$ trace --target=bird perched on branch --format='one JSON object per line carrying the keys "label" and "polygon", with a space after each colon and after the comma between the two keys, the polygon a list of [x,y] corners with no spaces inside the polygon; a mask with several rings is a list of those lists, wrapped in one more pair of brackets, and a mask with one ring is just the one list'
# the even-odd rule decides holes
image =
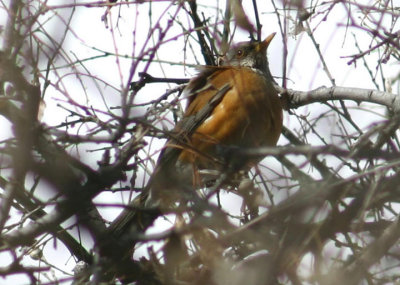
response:
{"label": "bird perched on branch", "polygon": [[[190,81],[184,92],[189,100],[184,116],[171,133],[171,137],[164,147],[154,172],[143,192],[133,203],[133,208],[137,207],[142,209],[148,206],[158,205],[167,200],[176,200],[176,195],[186,195],[188,191],[193,191],[201,182],[201,178],[197,175],[199,169],[224,170],[227,166],[226,161],[233,159],[224,155],[224,147],[245,148],[268,146],[272,146],[276,144],[281,132],[282,122],[282,109],[279,97],[273,85],[273,79],[270,73],[266,53],[268,47],[275,34],[271,34],[262,42],[242,42],[232,47],[222,59],[220,67],[203,67],[198,75]],[[135,209],[127,208],[121,214],[111,225],[110,230],[117,237],[129,232],[132,236],[148,227],[158,215],[143,212],[139,215]],[[252,159],[241,158],[234,166],[238,169],[248,168],[257,162]]]}

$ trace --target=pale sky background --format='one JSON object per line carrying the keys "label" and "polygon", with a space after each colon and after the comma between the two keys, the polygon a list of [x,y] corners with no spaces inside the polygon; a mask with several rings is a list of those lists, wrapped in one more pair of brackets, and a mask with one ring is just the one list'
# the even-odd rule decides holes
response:
{"label": "pale sky background", "polygon": [[[106,8],[95,8],[77,7],[71,23],[71,31],[63,47],[66,55],[71,58],[87,58],[102,54],[94,49],[125,55],[132,55],[134,38],[136,43],[135,50],[137,55],[148,35],[148,4],[123,6],[120,12],[118,6],[112,9],[112,20],[109,24],[115,27],[118,12],[122,13],[118,26],[114,30],[107,28],[101,20]],[[342,57],[358,53],[354,45],[353,32],[361,49],[366,50],[371,43],[370,37],[355,29],[346,30],[347,15],[342,5],[336,5],[326,20],[322,22],[322,16],[316,16],[311,22],[311,27],[319,26],[314,34],[328,67],[338,86],[355,87],[375,89],[361,61],[357,61],[357,66],[346,64],[350,59]],[[119,89],[126,84],[132,60],[119,58],[119,65],[113,55],[104,58],[83,62],[92,74],[112,85],[115,89],[100,84],[97,88],[90,78],[84,78],[84,83],[89,99],[88,101],[84,90],[73,73],[62,78],[71,98],[81,103],[87,102],[100,109],[105,109],[101,93],[109,106],[119,106]],[[288,38],[288,87],[297,90],[309,90],[322,86],[331,86],[329,79],[323,70],[314,46],[305,32]],[[156,58],[165,61],[182,63],[182,65],[152,64],[148,71],[152,76],[159,77],[189,78],[197,73],[194,69],[183,64],[183,42],[180,37],[177,41],[171,41],[161,47]],[[283,46],[276,15],[264,15],[260,18],[269,22],[263,22],[263,38],[273,32],[278,32],[268,50],[271,73],[279,78],[282,73],[282,56]],[[43,119],[44,123],[53,126],[65,121],[68,113],[56,105],[66,99],[50,87],[45,96],[46,107]],[[57,243],[57,249],[53,250],[53,243],[49,242],[44,249],[44,256],[53,264],[70,273],[75,265],[74,261],[61,243]],[[354,120],[366,127],[372,123],[384,119],[381,115],[374,115],[370,110],[384,114],[384,108],[362,103],[366,111],[354,111]],[[41,23],[47,18],[51,19],[46,23],[46,30],[54,39],[59,39],[64,31],[65,25],[52,11],[41,16]],[[152,84],[145,87],[146,92],[140,92],[136,103],[148,101],[161,95],[163,91],[176,85]],[[312,104],[294,112],[315,117],[327,110],[323,105]],[[95,168],[99,153],[93,152],[88,153],[82,148],[76,154],[91,166]],[[120,203],[120,194],[103,193],[96,198],[97,203]],[[29,284],[25,275],[17,275],[4,279],[0,278],[0,284]],[[385,77],[394,77],[399,71],[399,65],[392,62],[382,66]],[[8,122],[0,116],[0,140],[10,137],[11,131]],[[152,12],[153,19],[157,19],[170,3],[153,3]],[[299,128],[299,122],[285,112],[283,124],[290,129]],[[273,9],[269,1],[259,1],[259,12],[272,13]],[[167,40],[182,33],[182,29],[175,24],[166,37]],[[235,214],[239,213],[240,201],[233,196],[229,203]],[[105,207],[102,212],[106,218],[111,219],[119,213],[113,209]],[[367,56],[370,68],[375,71],[378,53]],[[336,126],[328,122],[321,133],[334,134]],[[6,266],[10,260],[8,254],[0,253],[0,266]],[[73,1],[47,1],[47,6],[67,4]],[[59,17],[68,17],[71,9],[58,9]],[[246,33],[237,32],[234,41],[247,40]],[[5,25],[6,15],[4,10],[0,9],[0,25]],[[189,50],[185,62],[189,64],[196,63]],[[250,1],[245,1],[245,9],[249,8],[248,15],[253,16]],[[51,194],[51,190],[41,192],[42,199]],[[27,256],[24,262],[38,265]],[[361,13],[353,13],[354,18],[363,17]],[[180,20],[185,23],[184,14],[179,13]],[[283,145],[287,143],[282,137],[278,144]],[[137,71],[142,71],[145,64],[141,63]],[[87,145],[89,150],[100,146]],[[224,1],[220,1],[220,8],[225,7]],[[66,276],[59,272],[55,271],[56,276]],[[75,134],[83,130],[71,129]],[[365,0],[360,2],[367,4],[373,2]],[[201,3],[208,4],[215,1],[203,1]],[[156,147],[161,146],[162,142],[156,142]],[[136,29],[135,39],[131,32]],[[175,8],[171,8],[168,13],[173,13]],[[332,137],[333,142],[339,142],[336,138]],[[71,224],[72,219],[63,225]],[[0,50],[4,43],[0,42]],[[271,157],[268,162],[273,164]],[[276,82],[281,83],[280,77]],[[216,10],[210,7],[209,11]],[[77,68],[83,71],[82,67]]]}

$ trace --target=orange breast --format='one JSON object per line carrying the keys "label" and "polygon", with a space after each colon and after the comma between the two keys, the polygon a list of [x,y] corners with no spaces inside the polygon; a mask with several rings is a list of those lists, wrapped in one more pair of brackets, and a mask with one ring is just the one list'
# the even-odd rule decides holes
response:
{"label": "orange breast", "polygon": [[229,68],[218,69],[213,73],[207,72],[207,75],[210,79],[204,85],[210,84],[210,86],[198,94],[191,101],[184,115],[189,116],[194,114],[200,110],[226,83],[230,84],[231,88],[224,96],[222,100],[215,108],[211,114],[196,130],[188,143],[199,152],[194,152],[191,150],[183,150],[178,159],[182,162],[194,163],[201,168],[210,168],[210,160],[200,154],[205,153],[209,155],[217,155],[217,145],[227,145],[241,147],[271,146],[276,144],[281,132],[282,122],[282,108],[278,95],[273,86],[263,75],[248,68],[237,68],[231,67]]}

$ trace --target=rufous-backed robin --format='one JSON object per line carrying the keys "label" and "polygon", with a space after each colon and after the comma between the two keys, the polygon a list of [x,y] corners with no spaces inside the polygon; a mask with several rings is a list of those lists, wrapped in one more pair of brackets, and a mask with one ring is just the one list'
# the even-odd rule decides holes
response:
{"label": "rufous-backed robin", "polygon": [[[215,169],[220,170],[225,166],[221,161],[221,146],[245,148],[275,145],[281,133],[282,121],[282,107],[269,70],[266,51],[275,34],[271,34],[263,42],[242,42],[231,48],[222,60],[222,65],[217,67],[203,67],[197,77],[190,81],[184,92],[189,100],[184,116],[171,133],[171,138],[167,143],[161,154],[156,168],[147,186],[134,206],[143,207],[156,204],[169,195],[180,194],[184,195],[184,191],[175,191],[180,188],[195,189],[183,185],[194,182],[195,172],[199,169]],[[135,210],[125,209],[111,226],[111,230],[115,232],[117,236],[139,221],[135,219],[136,214]],[[250,167],[255,161],[243,161],[242,168]],[[148,222],[141,222],[145,228],[153,222],[151,217]]]}

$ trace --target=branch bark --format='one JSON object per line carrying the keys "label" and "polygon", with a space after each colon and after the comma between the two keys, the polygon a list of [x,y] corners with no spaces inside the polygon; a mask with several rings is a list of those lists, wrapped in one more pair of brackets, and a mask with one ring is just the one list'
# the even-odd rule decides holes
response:
{"label": "branch bark", "polygon": [[288,89],[283,89],[279,87],[276,87],[279,92],[283,95],[284,105],[287,109],[296,108],[306,105],[319,102],[320,103],[332,100],[351,100],[356,102],[359,104],[363,102],[369,102],[385,106],[392,110],[396,113],[400,113],[400,99],[398,95],[386,92],[375,90],[359,88],[340,87],[337,86],[333,87],[322,87],[309,91],[300,91]]}

